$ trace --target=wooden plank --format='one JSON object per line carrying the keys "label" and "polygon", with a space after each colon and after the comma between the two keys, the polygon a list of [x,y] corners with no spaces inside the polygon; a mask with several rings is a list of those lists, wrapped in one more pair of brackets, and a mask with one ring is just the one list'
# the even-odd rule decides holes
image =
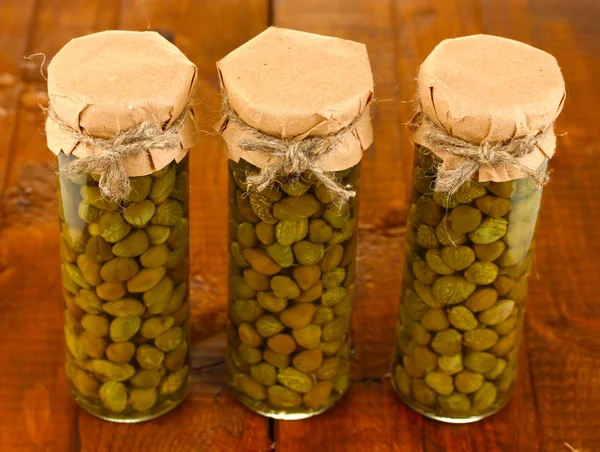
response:
{"label": "wooden plank", "polygon": [[[31,26],[33,22],[36,4],[34,0],[23,1],[15,0],[3,2],[0,8],[0,194],[4,186],[7,169],[9,165],[11,146],[15,134],[17,113],[23,85],[20,81],[22,77],[22,58],[28,47]],[[0,204],[0,226],[2,219],[2,204]]]}
{"label": "wooden plank", "polygon": [[220,137],[212,136],[213,126],[219,118],[220,94],[215,62],[265,28],[268,20],[268,1],[230,0],[226,2],[192,1],[152,2],[141,0],[121,1],[120,29],[144,30],[149,26],[172,38],[174,43],[199,67],[198,91],[195,96],[195,109],[201,131],[198,136],[199,142],[191,155],[192,195],[190,208],[191,224],[191,298],[193,342],[192,361],[194,372],[193,384],[189,396],[180,408],[157,420],[141,425],[109,425],[84,413],[78,416],[82,450],[98,451],[113,450],[186,450],[261,451],[270,449],[267,419],[253,413],[241,406],[228,391],[219,397],[224,385],[225,375],[223,363],[225,341],[223,336],[214,337],[215,333],[224,329],[226,319],[227,257],[226,233],[227,217],[226,189],[227,185],[226,159],[221,151]]}
{"label": "wooden plank", "polygon": [[555,55],[563,71],[568,89],[567,102],[557,124],[557,133],[568,133],[559,139],[557,155],[551,160],[552,179],[545,191],[538,235],[536,257],[537,277],[532,280],[527,319],[527,347],[531,362],[531,373],[541,428],[540,450],[563,451],[565,442],[582,451],[596,450],[600,444],[600,340],[597,334],[600,324],[595,256],[600,253],[600,229],[596,226],[600,220],[600,188],[597,183],[600,173],[597,144],[600,134],[596,125],[594,100],[600,98],[600,88],[597,83],[600,72],[600,30],[597,24],[600,17],[600,4],[593,2],[529,1],[513,0],[509,2],[484,2],[483,17],[487,31],[527,42]]}

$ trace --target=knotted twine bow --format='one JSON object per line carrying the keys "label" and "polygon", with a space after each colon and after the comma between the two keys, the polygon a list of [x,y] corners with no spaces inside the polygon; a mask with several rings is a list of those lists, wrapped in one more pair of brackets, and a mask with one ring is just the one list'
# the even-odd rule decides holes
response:
{"label": "knotted twine bow", "polygon": [[57,124],[72,139],[90,146],[95,154],[76,159],[69,164],[68,171],[70,176],[92,173],[100,173],[99,188],[105,198],[118,202],[126,199],[131,190],[130,181],[125,168],[124,160],[128,156],[154,149],[172,149],[180,146],[179,132],[189,111],[188,106],[184,109],[183,113],[164,130],[152,122],[146,121],[131,129],[125,130],[115,137],[107,139],[90,136],[67,125],[50,106],[46,112],[49,118]]}
{"label": "knotted twine bow", "polygon": [[333,151],[344,139],[346,135],[354,131],[362,117],[362,113],[345,127],[334,133],[324,136],[310,136],[298,141],[277,138],[263,133],[249,125],[239,117],[230,106],[226,94],[223,94],[222,107],[222,113],[232,122],[236,124],[244,130],[252,133],[257,138],[242,139],[237,143],[240,148],[246,151],[256,151],[263,152],[272,157],[266,165],[261,168],[258,174],[247,174],[245,183],[249,186],[249,190],[258,192],[268,188],[282,176],[299,175],[307,171],[312,173],[330,192],[337,203],[343,204],[356,195],[351,185],[341,185],[339,180],[334,173],[323,172],[318,163],[319,158]]}
{"label": "knotted twine bow", "polygon": [[484,167],[510,166],[519,170],[534,181],[539,188],[545,185],[549,180],[549,176],[541,165],[539,169],[532,169],[523,164],[519,159],[529,154],[538,148],[538,143],[553,129],[553,122],[543,131],[530,134],[520,138],[516,138],[507,142],[474,144],[464,140],[449,135],[426,116],[422,111],[419,103],[419,109],[408,126],[412,131],[424,122],[430,127],[423,137],[425,147],[445,152],[451,155],[461,158],[461,162],[453,169],[439,168],[436,177],[434,191],[439,192],[446,192],[452,195],[479,170]]}

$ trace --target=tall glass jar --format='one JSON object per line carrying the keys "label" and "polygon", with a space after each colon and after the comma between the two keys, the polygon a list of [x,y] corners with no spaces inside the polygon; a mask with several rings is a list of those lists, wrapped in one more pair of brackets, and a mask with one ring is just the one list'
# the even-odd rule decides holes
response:
{"label": "tall glass jar", "polygon": [[[349,388],[351,347],[350,336],[351,307],[354,289],[358,203],[357,197],[340,206],[334,203],[328,190],[311,174],[293,175],[279,180],[268,190],[258,193],[246,193],[245,176],[259,170],[241,159],[229,162],[230,264],[228,370],[229,381],[238,399],[249,408],[266,416],[283,419],[301,419],[323,412],[340,399]],[[343,184],[359,189],[359,165],[337,173]]]}
{"label": "tall glass jar", "polygon": [[58,157],[59,184],[60,248],[65,309],[66,371],[69,385],[76,401],[83,409],[97,417],[118,422],[136,422],[154,418],[173,409],[184,399],[190,384],[188,297],[189,283],[188,156],[179,163],[173,162],[150,175],[130,178],[132,189],[126,201],[120,204],[105,199],[100,192],[97,173],[69,177],[69,165],[76,157],[60,153]]}
{"label": "tall glass jar", "polygon": [[429,417],[455,423],[472,422],[495,413],[510,400],[514,386],[519,348],[521,340],[528,284],[532,266],[536,224],[542,192],[529,177],[499,183],[468,181],[452,197],[446,193],[433,191],[440,160],[426,148],[417,145],[410,210],[405,245],[404,273],[396,331],[396,343],[393,357],[392,380],[394,387],[404,402],[417,411]]}

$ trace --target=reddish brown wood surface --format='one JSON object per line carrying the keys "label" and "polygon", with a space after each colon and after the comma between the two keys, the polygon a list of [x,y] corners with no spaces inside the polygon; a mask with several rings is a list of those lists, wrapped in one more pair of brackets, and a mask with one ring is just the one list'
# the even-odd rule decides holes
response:
{"label": "reddish brown wood surface", "polygon": [[[567,443],[582,452],[600,450],[600,301],[597,286],[600,275],[596,257],[600,252],[600,155],[596,108],[600,98],[600,3],[588,0],[302,0],[247,0],[197,1],[105,0],[51,1],[3,0],[0,4],[0,332],[0,451],[9,451],[409,451],[568,451]],[[219,138],[203,132],[193,153],[192,250],[193,359],[194,377],[191,393],[181,408],[155,421],[137,425],[119,425],[100,421],[80,411],[70,399],[63,370],[63,347],[53,158],[44,145],[43,116],[37,103],[45,101],[45,83],[39,70],[41,57],[25,61],[22,56],[40,52],[50,57],[72,37],[108,28],[143,30],[149,27],[165,32],[198,65],[201,84],[196,97],[200,128],[208,132],[219,115],[219,91],[214,62],[271,24],[366,42],[374,73],[378,103],[374,120],[376,145],[364,155],[361,207],[359,284],[353,326],[356,350],[352,389],[343,401],[323,415],[303,421],[284,422],[267,420],[241,407],[223,386],[223,360],[226,278],[226,173]],[[474,425],[453,426],[427,420],[403,406],[392,390],[387,376],[402,265],[402,249],[412,150],[404,124],[411,116],[415,74],[420,63],[441,39],[475,33],[490,33],[522,40],[556,55],[568,85],[569,98],[556,130],[561,134],[557,156],[552,160],[553,178],[545,193],[536,254],[537,277],[532,284],[519,379],[514,399],[501,413]]]}

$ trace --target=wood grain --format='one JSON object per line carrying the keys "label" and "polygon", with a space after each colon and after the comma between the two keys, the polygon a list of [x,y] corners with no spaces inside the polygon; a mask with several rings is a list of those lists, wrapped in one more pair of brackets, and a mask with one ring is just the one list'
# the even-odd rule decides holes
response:
{"label": "wood grain", "polygon": [[[12,451],[297,451],[550,451],[568,451],[565,442],[582,452],[600,450],[600,301],[596,284],[600,275],[595,257],[600,254],[600,172],[596,105],[600,99],[600,4],[587,0],[327,0],[225,0],[221,1],[85,0],[62,1],[4,0],[0,5],[0,269],[0,369],[4,370],[0,385],[0,450]],[[179,409],[157,420],[139,425],[120,425],[100,421],[75,408],[64,378],[62,327],[53,158],[46,148],[38,101],[45,101],[45,83],[39,71],[40,59],[24,62],[22,55],[41,52],[51,56],[73,37],[107,28],[144,30],[150,27],[168,35],[200,69],[195,108],[202,133],[192,155],[192,237],[193,385],[189,396]],[[241,407],[224,387],[223,361],[226,281],[226,163],[219,138],[210,134],[219,114],[219,89],[214,62],[271,24],[366,42],[376,85],[375,144],[363,158],[358,287],[352,323],[356,349],[352,387],[346,398],[324,415],[302,421],[269,421]],[[525,342],[521,352],[518,385],[512,402],[500,413],[477,424],[456,427],[428,420],[406,408],[393,393],[387,376],[402,268],[402,249],[413,151],[404,125],[411,117],[415,75],[421,62],[440,40],[472,33],[489,33],[518,39],[555,54],[567,81],[569,98],[557,125],[560,149],[551,164],[554,172],[545,193],[536,249],[536,277],[531,284]]]}

